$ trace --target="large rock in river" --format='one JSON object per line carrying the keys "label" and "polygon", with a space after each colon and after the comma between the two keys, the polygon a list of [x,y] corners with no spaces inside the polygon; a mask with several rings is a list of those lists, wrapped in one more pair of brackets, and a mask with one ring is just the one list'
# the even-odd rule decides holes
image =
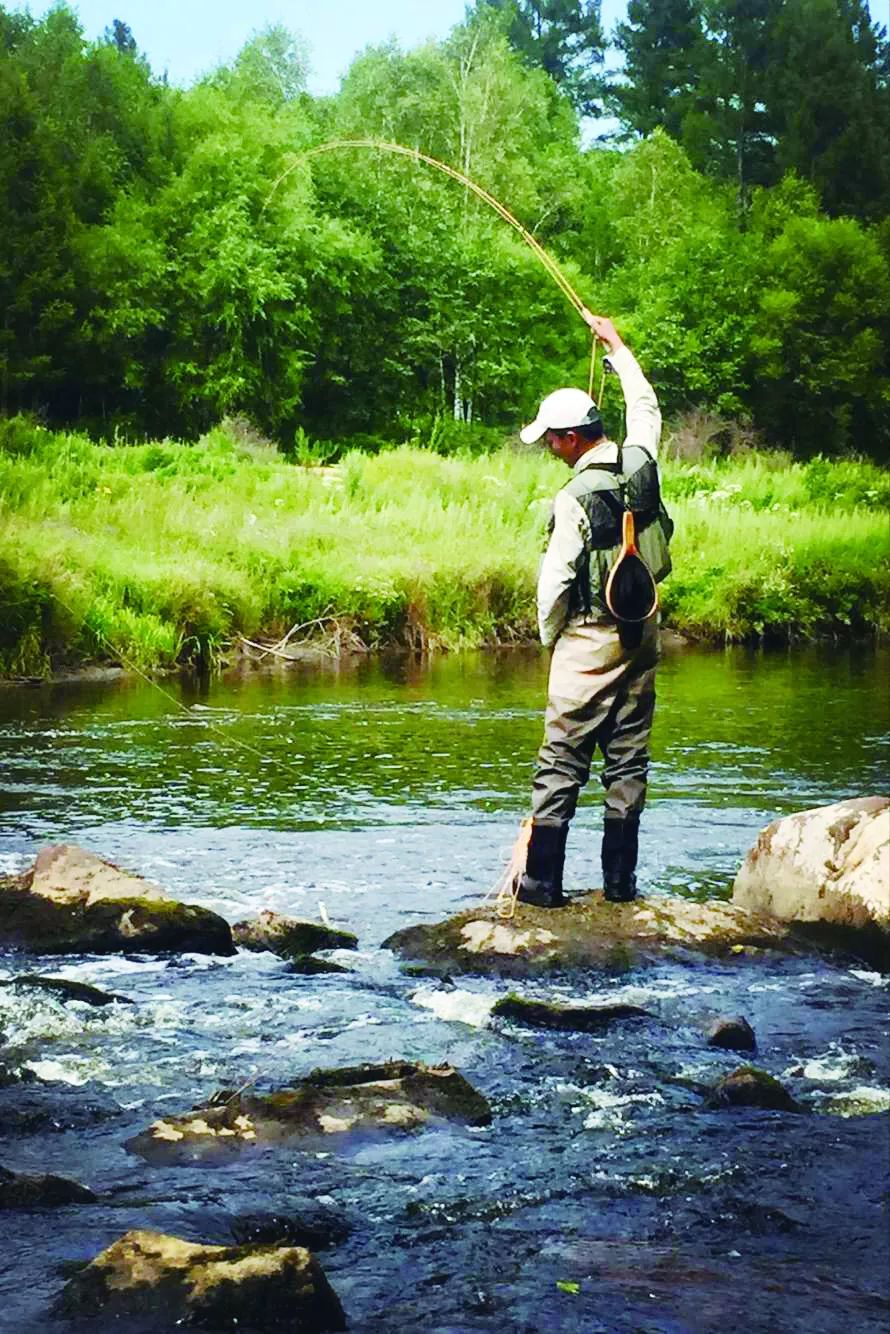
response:
{"label": "large rock in river", "polygon": [[32,868],[20,876],[0,878],[0,945],[39,953],[190,952],[226,955],[235,954],[230,927],[223,918],[204,908],[174,901],[159,886],[73,845],[53,845],[41,849]]}
{"label": "large rock in river", "polygon": [[681,958],[738,953],[749,947],[793,948],[789,930],[779,922],[720,901],[702,903],[661,895],[624,904],[606,903],[600,891],[575,898],[565,908],[549,910],[517,904],[513,919],[503,921],[492,906],[480,906],[437,924],[408,927],[393,934],[382,944],[402,957],[443,966],[453,973],[479,973],[521,976],[552,970],[583,968],[618,972],[668,956]]}
{"label": "large rock in river", "polygon": [[347,1328],[342,1306],[313,1254],[301,1247],[244,1245],[232,1247],[193,1244],[176,1237],[145,1230],[133,1230],[118,1239],[67,1282],[57,1305],[59,1314],[76,1317],[154,1318],[153,1328],[171,1329],[180,1325],[203,1326],[218,1329],[282,1329],[308,1331],[338,1331]]}
{"label": "large rock in river", "polygon": [[230,1156],[249,1146],[279,1144],[298,1138],[374,1132],[410,1131],[445,1120],[476,1126],[490,1123],[491,1113],[487,1101],[452,1066],[428,1066],[405,1061],[317,1071],[297,1083],[267,1095],[244,1090],[221,1090],[209,1103],[181,1116],[165,1116],[125,1143],[125,1148],[152,1163],[183,1165]]}
{"label": "large rock in river", "polygon": [[850,946],[857,948],[857,933],[874,946],[882,936],[885,955],[890,953],[890,799],[883,796],[842,801],[829,806],[807,810],[775,821],[762,831],[738,873],[733,890],[733,904],[750,911],[767,912],[785,921],[829,924],[846,933]]}
{"label": "large rock in river", "polygon": [[353,933],[324,924],[280,915],[270,910],[262,910],[255,919],[238,922],[232,928],[233,938],[237,946],[254,951],[268,951],[285,958],[302,962],[317,951],[329,949],[357,949],[358,939]]}

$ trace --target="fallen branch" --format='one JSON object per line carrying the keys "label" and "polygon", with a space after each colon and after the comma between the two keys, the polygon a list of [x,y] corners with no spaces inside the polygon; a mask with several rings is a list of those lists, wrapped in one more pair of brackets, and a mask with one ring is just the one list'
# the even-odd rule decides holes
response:
{"label": "fallen branch", "polygon": [[319,617],[304,623],[296,623],[279,642],[274,646],[279,650],[283,650],[293,635],[299,631],[310,629],[315,626],[319,626],[330,621],[335,621],[336,617],[327,613],[331,610],[328,606],[323,614]]}
{"label": "fallen branch", "polygon": [[[239,642],[249,647],[258,651],[264,655],[273,655],[283,660],[292,662],[296,660],[296,655],[283,652],[276,647],[263,645],[239,635],[238,638]],[[298,648],[304,645],[299,644],[294,646]],[[327,650],[320,648],[319,651],[326,652]]]}

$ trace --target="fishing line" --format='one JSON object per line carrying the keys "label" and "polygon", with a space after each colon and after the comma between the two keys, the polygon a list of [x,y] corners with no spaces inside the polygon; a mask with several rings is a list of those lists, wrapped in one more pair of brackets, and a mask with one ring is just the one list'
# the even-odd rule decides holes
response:
{"label": "fishing line", "polygon": [[[228,744],[254,756],[263,761],[269,757],[258,749],[226,733],[222,728],[203,718],[197,718],[193,710],[149,676],[100,630],[90,626],[90,632],[108,648],[113,656],[126,668],[134,673],[171,703],[177,711],[184,714],[193,722],[200,721],[207,730],[216,734]],[[73,608],[54,590],[49,589],[50,595],[76,620],[80,619]]]}
{"label": "fishing line", "polygon": [[[262,206],[264,212],[278,188],[297,168],[313,158],[326,153],[347,149],[368,149],[395,154],[417,162],[422,162],[461,184],[489,206],[518,233],[578,313],[583,319],[584,303],[556,262],[527,228],[492,194],[456,168],[416,149],[390,142],[368,138],[332,140],[308,150],[297,156],[275,180]],[[589,393],[593,398],[597,341],[596,335],[592,333],[592,342],[589,378]],[[601,396],[605,386],[605,377],[601,383]]]}

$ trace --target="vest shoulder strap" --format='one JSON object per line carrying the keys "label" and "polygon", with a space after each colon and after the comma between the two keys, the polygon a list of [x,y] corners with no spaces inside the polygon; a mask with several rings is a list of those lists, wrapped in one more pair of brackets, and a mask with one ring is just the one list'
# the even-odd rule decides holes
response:
{"label": "vest shoulder strap", "polygon": [[654,457],[648,449],[641,445],[618,446],[618,461],[614,463],[593,463],[571,477],[563,488],[576,496],[593,491],[604,493],[621,491],[631,477],[648,463],[655,463]]}

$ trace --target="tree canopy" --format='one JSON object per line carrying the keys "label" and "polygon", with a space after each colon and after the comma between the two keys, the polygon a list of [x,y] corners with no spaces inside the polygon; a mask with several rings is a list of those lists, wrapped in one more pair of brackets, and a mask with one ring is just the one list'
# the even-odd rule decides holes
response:
{"label": "tree canopy", "polygon": [[[101,41],[89,43],[72,11],[57,5],[42,19],[0,9],[0,413],[31,412],[52,425],[83,423],[100,434],[197,436],[225,414],[243,414],[287,447],[301,431],[320,437],[431,439],[449,422],[510,427],[557,383],[586,383],[589,340],[583,325],[522,240],[469,192],[424,166],[376,152],[351,150],[298,161],[301,153],[332,138],[376,137],[414,147],[456,167],[500,198],[550,251],[591,306],[613,315],[641,355],[668,413],[697,405],[744,418],[797,453],[890,449],[890,209],[888,44],[862,0],[634,0],[615,38],[624,71],[605,80],[599,4],[591,0],[481,0],[447,39],[405,52],[392,42],[361,53],[333,97],[315,98],[305,90],[306,57],[299,39],[279,26],[256,34],[234,60],[183,91],[154,75],[125,19],[115,18]],[[584,146],[583,116],[607,98],[623,126],[615,144]]]}

